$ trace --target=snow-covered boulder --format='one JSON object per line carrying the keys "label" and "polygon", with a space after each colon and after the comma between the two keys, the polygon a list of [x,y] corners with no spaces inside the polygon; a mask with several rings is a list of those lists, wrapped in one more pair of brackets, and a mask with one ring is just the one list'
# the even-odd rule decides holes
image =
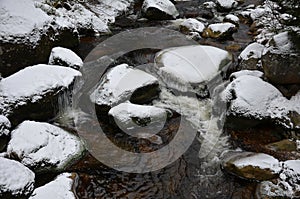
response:
{"label": "snow-covered boulder", "polygon": [[203,96],[206,91],[203,87],[209,81],[216,75],[217,75],[222,68],[228,64],[231,63],[232,57],[230,53],[224,50],[214,47],[210,46],[196,45],[187,46],[171,48],[163,50],[157,53],[155,60],[158,68],[158,73],[160,77],[165,83],[167,87],[172,88],[185,92],[190,91],[195,92],[201,95],[201,92],[204,91]]}
{"label": "snow-covered boulder", "polygon": [[2,115],[0,115],[0,152],[3,151],[6,146],[7,143],[10,136],[10,132],[11,124],[7,117],[6,117]]}
{"label": "snow-covered boulder", "polygon": [[63,173],[58,176],[52,181],[40,187],[36,188],[32,194],[29,199],[75,199],[77,198],[73,192],[73,188],[75,183],[75,178],[77,174],[73,173]]}
{"label": "snow-covered boulder", "polygon": [[0,197],[3,198],[17,198],[26,196],[30,195],[34,188],[35,176],[35,174],[29,169],[20,163],[16,161],[0,157]]}
{"label": "snow-covered boulder", "polygon": [[236,16],[232,14],[229,14],[225,16],[223,20],[225,22],[229,22],[237,26],[239,26],[239,18]]}
{"label": "snow-covered boulder", "polygon": [[50,65],[58,65],[63,66],[70,67],[74,69],[79,69],[83,66],[83,62],[81,58],[76,54],[72,51],[66,48],[58,47],[52,48],[48,63]]}
{"label": "snow-covered boulder", "polygon": [[254,43],[249,44],[241,53],[238,58],[239,60],[239,68],[244,69],[254,70],[259,68],[261,66],[259,66],[263,51],[265,48],[264,46],[258,43],[254,42]]}
{"label": "snow-covered boulder", "polygon": [[81,73],[73,69],[65,67],[59,66],[39,64],[37,65],[28,67],[12,75],[1,80],[0,85],[0,113],[8,117],[13,125],[16,125],[25,119],[48,120],[55,116],[58,110],[58,96],[64,93],[69,88],[70,88],[76,77],[81,76]]}
{"label": "snow-covered boulder", "polygon": [[288,32],[283,32],[275,35],[270,43],[271,45],[267,50],[262,57],[262,63],[264,72],[267,78],[272,82],[276,84],[300,84],[300,54],[299,50],[295,49],[294,45],[298,45],[292,42]]}
{"label": "snow-covered boulder", "polygon": [[124,101],[129,100],[134,103],[145,103],[150,101],[158,96],[159,91],[157,78],[141,70],[132,68],[126,64],[121,64],[110,69],[102,78],[99,85],[93,92],[90,96],[91,101],[96,104],[99,109],[100,113],[105,112],[107,113],[110,108]]}
{"label": "snow-covered boulder", "polygon": [[202,33],[204,31],[205,27],[205,25],[201,22],[196,19],[192,18],[187,18],[189,19],[185,19],[180,25],[180,30],[183,32],[195,32]]}
{"label": "snow-covered boulder", "polygon": [[145,17],[151,19],[159,20],[170,19],[175,19],[179,14],[176,8],[172,2],[168,0],[145,0],[143,3],[142,7],[142,11]]}
{"label": "snow-covered boulder", "polygon": [[220,23],[210,24],[205,30],[202,35],[204,37],[218,38],[221,39],[231,38],[233,33],[237,31],[237,29],[235,25],[231,23],[227,22],[223,23]]}
{"label": "snow-covered boulder", "polygon": [[237,7],[238,3],[236,0],[216,0],[216,4],[219,11],[229,11],[234,8]]}
{"label": "snow-covered boulder", "polygon": [[7,150],[8,155],[13,158],[20,160],[22,164],[29,167],[38,172],[50,170],[61,170],[65,168],[82,155],[84,148],[81,141],[77,136],[73,135],[62,129],[53,125],[47,123],[43,123],[31,121],[23,121],[16,129],[11,132],[11,139],[8,145]]}
{"label": "snow-covered boulder", "polygon": [[228,154],[227,153],[228,157],[224,158],[223,167],[226,171],[230,173],[239,177],[248,179],[253,180],[266,180],[274,178],[278,175],[281,170],[280,164],[278,160],[275,158],[269,155],[261,153],[243,152],[235,152],[237,153]]}
{"label": "snow-covered boulder", "polygon": [[239,77],[247,75],[256,77],[261,78],[263,78],[264,74],[263,72],[256,70],[240,70],[242,71],[238,71],[231,74],[229,78],[230,78],[231,82],[234,79],[239,78]]}
{"label": "snow-covered boulder", "polygon": [[113,117],[115,122],[121,130],[131,136],[141,138],[145,138],[150,137],[157,133],[163,128],[166,121],[168,112],[165,109],[152,106],[140,105],[133,104],[129,102],[125,102],[118,105],[114,107],[107,113]]}

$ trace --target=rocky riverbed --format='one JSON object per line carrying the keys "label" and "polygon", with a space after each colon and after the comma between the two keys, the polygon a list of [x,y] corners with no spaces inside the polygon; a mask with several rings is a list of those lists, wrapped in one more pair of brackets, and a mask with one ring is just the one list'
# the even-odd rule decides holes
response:
{"label": "rocky riverbed", "polygon": [[59,0],[1,0],[0,7],[0,198],[64,198],[234,198],[300,198],[300,54],[299,2],[280,0],[217,0],[213,1],[197,0],[91,0],[81,1]]}

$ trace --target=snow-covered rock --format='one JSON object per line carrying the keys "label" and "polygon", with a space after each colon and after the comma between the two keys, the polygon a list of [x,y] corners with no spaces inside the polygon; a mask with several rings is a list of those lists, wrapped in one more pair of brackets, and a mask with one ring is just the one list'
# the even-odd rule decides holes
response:
{"label": "snow-covered rock", "polygon": [[35,175],[32,171],[20,163],[16,161],[0,157],[0,197],[11,198],[21,197],[28,196],[33,190],[34,189]]}
{"label": "snow-covered rock", "polygon": [[264,73],[260,71],[256,70],[243,70],[235,72],[230,75],[230,80],[232,80],[240,77],[243,76],[247,75],[256,77],[261,78],[263,77]]}
{"label": "snow-covered rock", "polygon": [[150,101],[158,95],[158,80],[153,76],[141,70],[132,68],[126,64],[121,64],[110,69],[103,77],[100,81],[99,85],[93,92],[90,96],[91,101],[97,105],[105,112],[111,107],[130,99],[131,102],[136,103],[142,103]]}
{"label": "snow-covered rock", "polygon": [[168,0],[146,0],[143,2],[142,9],[142,10],[145,16],[150,19],[160,20],[167,19],[175,19],[179,14],[176,8],[172,2]]}
{"label": "snow-covered rock", "polygon": [[74,173],[63,173],[58,176],[52,181],[40,187],[36,188],[32,194],[29,199],[75,199],[77,198],[73,192],[73,188],[75,181],[76,174]]}
{"label": "snow-covered rock", "polygon": [[49,119],[55,115],[55,112],[58,101],[57,100],[58,96],[71,86],[75,79],[77,77],[81,76],[81,73],[73,69],[65,67],[59,66],[39,64],[37,65],[28,67],[12,75],[1,80],[0,85],[0,113],[8,117],[13,125],[15,125],[26,119],[30,119],[45,120]]}
{"label": "snow-covered rock", "polygon": [[258,43],[254,42],[254,43],[249,44],[241,53],[238,58],[239,60],[239,68],[244,69],[249,69],[251,70],[259,68],[259,62],[262,56],[263,51],[265,48],[264,46]]}
{"label": "snow-covered rock", "polygon": [[76,54],[72,51],[66,48],[58,47],[52,48],[48,63],[50,65],[58,65],[63,66],[70,67],[74,69],[79,69],[83,66],[83,62],[81,58]]}
{"label": "snow-covered rock", "polygon": [[160,51],[156,56],[155,61],[158,67],[158,73],[168,87],[173,88],[185,92],[189,91],[200,92],[199,90],[201,90],[203,85],[213,78],[222,68],[231,62],[232,58],[231,54],[221,49],[211,46],[193,45],[191,46],[187,46],[171,48]]}
{"label": "snow-covered rock", "polygon": [[229,22],[235,24],[237,27],[239,24],[239,18],[236,16],[232,14],[229,14],[225,16],[223,20],[225,22]]}
{"label": "snow-covered rock", "polygon": [[3,116],[4,115],[0,115],[0,152],[4,150],[8,142],[10,136],[10,132],[11,124],[7,117]]}
{"label": "snow-covered rock", "polygon": [[232,9],[236,7],[237,7],[238,3],[237,1],[233,0],[216,0],[216,4],[218,9],[221,11],[227,11]]}
{"label": "snow-covered rock", "polygon": [[118,105],[114,107],[110,110],[108,114],[112,116],[115,122],[121,130],[130,135],[134,137],[145,138],[150,137],[159,132],[163,128],[167,118],[167,112],[165,109],[152,106],[140,105],[133,104],[129,102],[125,102]]}
{"label": "snow-covered rock", "polygon": [[80,140],[77,136],[73,135],[62,129],[53,125],[47,123],[43,123],[31,121],[23,121],[15,130],[11,132],[11,139],[8,145],[7,149],[7,153],[12,157],[16,158],[21,161],[21,163],[39,172],[41,171],[54,170],[61,170],[65,168],[75,160],[81,156],[84,150],[84,148]]}
{"label": "snow-covered rock", "polygon": [[280,164],[278,160],[275,158],[269,155],[261,153],[243,152],[238,152],[228,155],[224,160],[223,164],[223,168],[228,172],[242,178],[250,179],[255,180],[266,180],[274,178],[278,175],[281,170]]}
{"label": "snow-covered rock", "polygon": [[205,25],[201,22],[196,19],[192,18],[189,18],[185,20],[180,24],[180,30],[184,32],[195,32],[202,33],[204,31],[205,27]]}
{"label": "snow-covered rock", "polygon": [[231,23],[227,22],[223,23],[220,23],[210,24],[203,33],[202,36],[206,37],[217,38],[223,39],[232,37],[232,34],[237,31],[237,29],[235,25]]}

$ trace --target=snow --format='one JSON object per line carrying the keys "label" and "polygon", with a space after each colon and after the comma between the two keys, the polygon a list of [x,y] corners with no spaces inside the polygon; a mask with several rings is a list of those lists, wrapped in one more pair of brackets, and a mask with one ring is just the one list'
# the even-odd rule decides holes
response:
{"label": "snow", "polygon": [[205,25],[201,22],[196,19],[192,18],[187,18],[189,19],[184,20],[181,24],[180,26],[185,28],[189,30],[190,31],[202,33],[204,31],[205,27]]}
{"label": "snow", "polygon": [[22,164],[29,167],[33,168],[37,170],[42,170],[52,168],[56,170],[60,170],[64,168],[69,163],[74,159],[79,157],[83,151],[83,146],[79,138],[71,134],[60,128],[50,124],[46,123],[30,121],[23,121],[11,134],[11,139],[8,145],[7,152],[11,155],[16,156],[20,159]]}
{"label": "snow", "polygon": [[0,195],[4,193],[10,193],[14,196],[27,195],[31,193],[33,191],[34,185],[35,174],[30,170],[26,167],[24,166],[20,163],[16,161],[0,157]]}
{"label": "snow", "polygon": [[13,104],[16,105],[22,105],[28,101],[34,102],[42,98],[43,95],[54,90],[62,87],[67,89],[75,79],[76,77],[81,76],[81,73],[73,69],[65,67],[50,65],[40,64],[33,66],[28,67],[12,75],[1,80],[0,85],[0,106],[2,102],[3,104],[2,111],[7,114],[11,111],[9,107]]}
{"label": "snow", "polygon": [[11,124],[7,117],[6,117],[2,115],[0,115],[0,137],[4,135],[7,136],[8,136],[10,132]]}
{"label": "snow", "polygon": [[237,6],[238,5],[237,1],[233,0],[217,0],[216,2],[223,8],[227,9],[231,9]]}
{"label": "snow", "polygon": [[155,8],[173,17],[174,18],[175,18],[180,15],[179,14],[176,8],[172,2],[168,0],[145,0],[142,6],[142,11],[146,13],[149,8]]}
{"label": "snow", "polygon": [[1,0],[0,7],[0,40],[4,41],[8,41],[16,37],[22,37],[25,35],[29,35],[34,29],[43,27],[46,23],[50,23],[51,19],[52,18],[47,15],[40,9],[36,8],[33,0]]}
{"label": "snow", "polygon": [[278,160],[275,158],[269,155],[261,153],[255,153],[253,154],[249,153],[250,155],[238,159],[233,161],[233,163],[236,167],[241,168],[249,166],[256,167],[262,169],[268,169],[273,173],[275,174],[280,172],[281,170],[280,164]]}
{"label": "snow", "polygon": [[240,70],[242,71],[235,72],[230,75],[230,79],[235,79],[240,77],[243,76],[247,75],[256,77],[261,78],[264,76],[264,73],[260,71],[256,70]]}
{"label": "snow", "polygon": [[73,192],[72,192],[74,181],[73,179],[75,174],[67,173],[63,173],[56,177],[56,179],[51,182],[47,183],[47,184],[35,189],[30,198],[28,199],[74,199],[76,198]]}
{"label": "snow", "polygon": [[63,64],[61,65],[66,64],[72,68],[77,69],[81,68],[83,66],[83,62],[79,56],[77,55],[72,51],[66,48],[58,47],[56,47],[51,50],[51,52],[48,64],[51,65],[57,63],[57,62]]}
{"label": "snow", "polygon": [[240,23],[239,22],[239,18],[236,16],[232,14],[227,14],[229,15],[226,15],[224,19],[235,23],[236,24]]}
{"label": "snow", "polygon": [[229,22],[224,22],[226,23],[221,23],[211,24],[207,27],[210,29],[214,32],[224,33],[228,31],[233,28],[235,28],[235,25]]}
{"label": "snow", "polygon": [[264,46],[256,42],[249,44],[241,53],[239,56],[239,59],[243,60],[247,60],[251,58],[258,59],[260,59],[262,55],[263,51],[265,48]]}
{"label": "snow", "polygon": [[171,48],[160,51],[156,56],[155,60],[157,65],[160,67],[158,72],[160,73],[162,78],[164,78],[168,85],[171,86],[173,80],[174,84],[181,84],[185,86],[192,84],[196,84],[204,82],[209,80],[217,74],[220,68],[224,66],[223,64],[231,62],[231,56],[228,52],[218,48],[209,46],[195,45],[187,46]]}
{"label": "snow", "polygon": [[100,84],[94,92],[90,96],[91,101],[100,105],[105,105],[112,106],[127,98],[131,96],[131,95],[136,89],[141,88],[145,86],[154,84],[158,84],[158,79],[153,76],[143,71],[138,69],[134,69],[126,64],[121,64],[110,69],[101,81]]}

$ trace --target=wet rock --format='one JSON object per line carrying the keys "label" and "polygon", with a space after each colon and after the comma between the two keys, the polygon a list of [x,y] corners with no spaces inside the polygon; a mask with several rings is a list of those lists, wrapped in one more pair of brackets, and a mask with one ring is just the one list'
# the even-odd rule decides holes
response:
{"label": "wet rock", "polygon": [[50,124],[31,121],[23,121],[16,129],[11,132],[11,139],[8,145],[7,150],[8,155],[11,157],[21,161],[22,164],[31,168],[35,171],[39,172],[50,171],[59,171],[65,168],[71,164],[82,155],[84,149],[83,145],[78,137],[69,133],[66,131],[60,128]]}
{"label": "wet rock", "polygon": [[58,47],[52,48],[48,63],[50,65],[58,65],[63,66],[70,67],[74,69],[78,70],[83,66],[83,62],[79,56],[77,55],[72,51],[66,48]]}
{"label": "wet rock", "polygon": [[73,199],[77,198],[75,194],[73,193],[73,189],[77,175],[78,174],[72,173],[63,173],[58,176],[52,181],[48,183],[43,186],[36,188],[32,194],[29,198],[30,199],[55,199],[53,198],[60,199]]}
{"label": "wet rock", "polygon": [[224,50],[215,47],[207,46],[195,45],[187,46],[171,48],[160,51],[156,56],[155,61],[159,67],[157,72],[159,75],[167,85],[169,87],[184,92],[194,92],[202,96],[207,95],[207,91],[204,87],[212,78],[219,74],[223,67],[225,67],[230,64],[232,59],[232,55],[228,52]]}
{"label": "wet rock", "polygon": [[180,24],[180,30],[183,32],[195,32],[202,33],[204,31],[205,27],[205,25],[201,22],[196,19],[190,18],[188,19],[187,19]]}
{"label": "wet rock", "polygon": [[265,147],[269,148],[270,150],[277,151],[286,151],[288,152],[297,151],[297,143],[289,139],[284,139],[286,140],[281,140],[281,141],[269,144]]}
{"label": "wet rock", "polygon": [[225,16],[223,20],[223,22],[229,22],[237,26],[239,26],[239,18],[236,16],[232,14],[229,14]]}
{"label": "wet rock", "polygon": [[127,100],[129,100],[133,103],[143,104],[149,102],[158,96],[159,91],[157,78],[143,71],[138,69],[134,69],[126,64],[121,64],[110,69],[103,77],[100,81],[100,84],[90,96],[90,100],[95,103],[98,109],[99,114],[103,113],[107,113],[111,107],[116,105]]}
{"label": "wet rock", "polygon": [[233,0],[216,0],[216,3],[218,11],[222,11],[224,12],[229,11],[234,8],[237,7],[238,3],[237,1]]}
{"label": "wet rock", "polygon": [[149,19],[159,20],[170,19],[176,19],[179,14],[176,8],[172,2],[168,0],[145,0],[142,6],[142,11],[145,17]]}
{"label": "wet rock", "polygon": [[2,115],[0,115],[0,152],[2,152],[5,148],[8,142],[10,136],[10,132],[11,124],[7,117],[6,117]]}
{"label": "wet rock", "polygon": [[284,32],[278,34],[274,36],[271,42],[271,47],[267,51],[262,57],[262,63],[264,72],[267,78],[272,82],[276,84],[300,84],[300,68],[299,64],[300,60],[299,51],[294,48],[294,45],[291,40],[288,32]]}
{"label": "wet rock", "polygon": [[255,70],[260,68],[261,66],[261,62],[260,62],[262,55],[263,51],[265,48],[264,46],[258,43],[254,42],[254,43],[249,44],[241,53],[238,58],[239,60],[239,67],[240,69],[244,69]]}
{"label": "wet rock", "polygon": [[60,66],[49,65],[39,64],[41,65],[30,66],[12,75],[1,80],[0,85],[1,88],[0,93],[0,113],[8,117],[12,124],[14,126],[26,119],[35,119],[39,121],[48,120],[54,117],[58,110],[58,97],[70,88],[76,77],[81,76],[81,73],[73,69]]}
{"label": "wet rock", "polygon": [[227,156],[229,156],[224,159],[223,168],[228,172],[241,178],[252,180],[266,180],[274,178],[278,175],[281,169],[280,165],[278,160],[271,156],[266,154],[261,153],[243,152],[237,152],[232,154],[227,154]]}
{"label": "wet rock", "polygon": [[12,198],[17,198],[15,197],[21,198],[30,195],[34,188],[35,176],[35,174],[30,170],[19,162],[0,157],[0,197],[5,199]]}
{"label": "wet rock", "polygon": [[202,36],[204,37],[208,37],[222,39],[228,39],[232,38],[232,34],[237,31],[237,29],[235,25],[231,23],[227,22],[223,23],[210,24],[207,29],[203,32]]}

